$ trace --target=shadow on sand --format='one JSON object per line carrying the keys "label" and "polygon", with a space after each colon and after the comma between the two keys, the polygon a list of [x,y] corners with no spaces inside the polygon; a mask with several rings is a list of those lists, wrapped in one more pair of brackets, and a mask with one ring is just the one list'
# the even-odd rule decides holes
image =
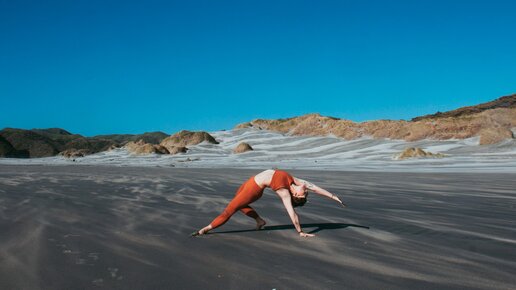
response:
{"label": "shadow on sand", "polygon": [[[348,227],[356,227],[360,228],[369,229],[369,227],[354,224],[338,223],[313,223],[309,224],[302,224],[301,226],[303,229],[308,228],[316,228],[307,233],[316,233],[323,230],[329,230],[342,229]],[[277,225],[273,226],[266,226],[260,231],[288,230],[295,229],[294,225]],[[208,234],[221,234],[240,233],[256,231],[254,228],[249,230],[236,230],[230,231],[212,232]]]}

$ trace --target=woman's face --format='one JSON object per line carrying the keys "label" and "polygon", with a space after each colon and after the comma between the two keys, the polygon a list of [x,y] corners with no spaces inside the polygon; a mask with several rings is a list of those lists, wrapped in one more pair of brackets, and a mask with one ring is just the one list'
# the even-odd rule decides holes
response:
{"label": "woman's face", "polygon": [[306,198],[307,192],[306,187],[304,184],[299,186],[294,184],[293,183],[290,187],[290,191],[293,197]]}

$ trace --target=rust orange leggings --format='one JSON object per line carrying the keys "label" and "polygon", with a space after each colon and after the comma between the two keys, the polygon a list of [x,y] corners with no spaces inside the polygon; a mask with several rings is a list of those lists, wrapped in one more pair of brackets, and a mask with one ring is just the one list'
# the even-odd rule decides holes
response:
{"label": "rust orange leggings", "polygon": [[254,176],[241,185],[232,201],[230,202],[222,213],[211,222],[211,225],[213,229],[218,227],[222,225],[227,222],[234,213],[239,210],[246,215],[255,219],[259,217],[257,213],[249,204],[257,200],[262,196],[264,189],[259,187],[255,181]]}

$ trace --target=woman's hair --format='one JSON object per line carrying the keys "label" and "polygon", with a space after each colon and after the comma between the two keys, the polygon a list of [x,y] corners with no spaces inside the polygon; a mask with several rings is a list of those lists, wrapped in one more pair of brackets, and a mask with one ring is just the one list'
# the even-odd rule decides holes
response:
{"label": "woman's hair", "polygon": [[291,199],[292,204],[294,208],[300,206],[298,207],[304,206],[304,205],[307,201],[306,195],[305,197],[296,197],[292,196]]}

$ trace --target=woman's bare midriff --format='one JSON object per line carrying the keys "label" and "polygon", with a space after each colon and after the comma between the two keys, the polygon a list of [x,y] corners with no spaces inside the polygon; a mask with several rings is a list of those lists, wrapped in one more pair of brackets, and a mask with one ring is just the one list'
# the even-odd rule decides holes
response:
{"label": "woman's bare midriff", "polygon": [[269,169],[270,170],[266,170],[258,174],[253,178],[259,187],[264,188],[270,185],[272,178],[275,172],[275,170]]}

